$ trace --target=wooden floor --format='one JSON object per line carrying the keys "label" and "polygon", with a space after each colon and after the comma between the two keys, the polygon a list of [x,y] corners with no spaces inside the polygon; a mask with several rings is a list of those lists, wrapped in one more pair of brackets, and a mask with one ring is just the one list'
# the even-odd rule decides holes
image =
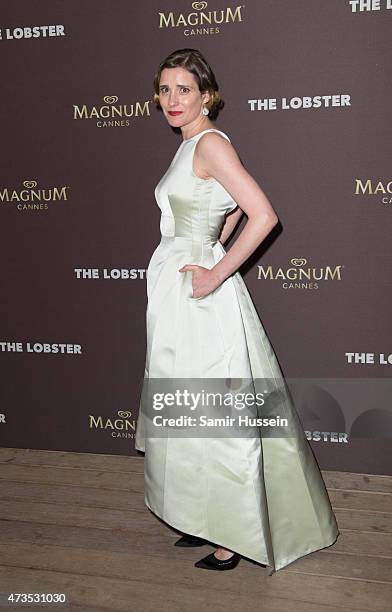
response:
{"label": "wooden floor", "polygon": [[214,572],[194,568],[193,562],[215,549],[209,546],[189,550],[172,547],[179,535],[160,521],[145,507],[143,499],[143,457],[100,455],[16,449],[0,449],[1,498],[0,503],[0,592],[65,593],[68,604],[60,606],[8,606],[6,610],[73,610],[81,612],[117,611],[136,612],[250,611],[275,612],[340,612],[355,611],[388,612],[392,610],[392,477],[330,472],[323,472],[341,534],[334,546],[304,557],[269,577],[266,568],[243,559],[235,570],[228,572]]}

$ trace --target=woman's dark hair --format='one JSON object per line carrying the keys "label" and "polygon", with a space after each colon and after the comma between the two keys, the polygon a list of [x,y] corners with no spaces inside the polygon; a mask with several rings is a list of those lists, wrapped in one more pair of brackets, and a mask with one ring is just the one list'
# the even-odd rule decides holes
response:
{"label": "woman's dark hair", "polygon": [[153,98],[157,108],[161,108],[159,102],[159,86],[161,74],[164,68],[183,67],[195,76],[200,92],[209,91],[210,98],[206,105],[209,110],[209,119],[215,119],[219,111],[225,105],[219,94],[219,87],[214,74],[210,66],[200,51],[196,49],[185,48],[174,51],[161,62],[154,78],[154,88],[155,92]]}

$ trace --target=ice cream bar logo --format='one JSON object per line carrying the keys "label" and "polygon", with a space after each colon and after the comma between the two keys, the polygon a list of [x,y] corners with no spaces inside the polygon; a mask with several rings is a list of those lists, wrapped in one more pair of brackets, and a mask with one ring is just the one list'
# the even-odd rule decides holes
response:
{"label": "ice cream bar logo", "polygon": [[282,288],[289,289],[293,288],[300,289],[315,289],[319,288],[319,283],[327,281],[342,281],[342,269],[345,265],[337,265],[333,266],[329,265],[318,267],[312,267],[307,265],[307,258],[300,257],[290,259],[291,266],[285,268],[281,267],[275,268],[271,265],[266,267],[258,265],[257,280],[282,280]]}
{"label": "ice cream bar logo", "polygon": [[133,438],[136,428],[136,423],[135,419],[130,419],[133,413],[129,410],[121,410],[117,412],[117,417],[113,418],[93,415],[89,415],[89,429],[102,430],[109,432],[112,438]]}
{"label": "ice cream bar logo", "polygon": [[90,106],[86,104],[80,105],[73,105],[73,120],[91,120],[95,121],[97,127],[126,127],[130,125],[130,120],[145,117],[150,117],[150,106],[152,98],[142,102],[138,101],[130,103],[119,103],[119,96],[111,95],[107,95],[102,98],[102,104]]}
{"label": "ice cream bar logo", "polygon": [[207,10],[209,4],[205,1],[196,1],[191,4],[191,11],[184,13],[176,13],[172,11],[167,13],[161,12],[158,13],[159,19],[159,28],[178,28],[185,27],[184,34],[190,35],[218,33],[220,25],[231,23],[242,22],[244,5],[240,5],[235,7],[226,7],[221,9]]}
{"label": "ice cream bar logo", "polygon": [[392,180],[385,181],[379,180],[375,181],[371,179],[365,179],[355,178],[354,195],[365,196],[367,195],[380,197],[380,203],[384,205],[392,205]]}
{"label": "ice cream bar logo", "polygon": [[63,201],[68,201],[69,186],[38,187],[38,182],[35,180],[23,180],[21,189],[11,188],[5,187],[0,189],[0,203],[8,203],[15,204],[16,208],[22,211],[48,209],[48,203]]}

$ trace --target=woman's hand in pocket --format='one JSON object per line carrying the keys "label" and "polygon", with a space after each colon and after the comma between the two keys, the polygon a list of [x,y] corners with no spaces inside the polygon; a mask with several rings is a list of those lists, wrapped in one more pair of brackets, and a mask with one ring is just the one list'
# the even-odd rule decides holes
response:
{"label": "woman's hand in pocket", "polygon": [[192,298],[200,298],[205,297],[215,290],[221,283],[221,280],[213,270],[194,264],[186,264],[179,269],[180,272],[192,271],[192,287],[193,291]]}

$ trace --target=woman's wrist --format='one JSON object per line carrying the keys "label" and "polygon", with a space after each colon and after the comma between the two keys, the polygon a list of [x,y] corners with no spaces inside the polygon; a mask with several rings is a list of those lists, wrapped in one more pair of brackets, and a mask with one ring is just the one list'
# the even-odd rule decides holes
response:
{"label": "woman's wrist", "polygon": [[230,274],[225,273],[225,271],[223,270],[221,265],[219,265],[221,260],[214,265],[210,270],[210,271],[218,286],[223,283],[223,282]]}

